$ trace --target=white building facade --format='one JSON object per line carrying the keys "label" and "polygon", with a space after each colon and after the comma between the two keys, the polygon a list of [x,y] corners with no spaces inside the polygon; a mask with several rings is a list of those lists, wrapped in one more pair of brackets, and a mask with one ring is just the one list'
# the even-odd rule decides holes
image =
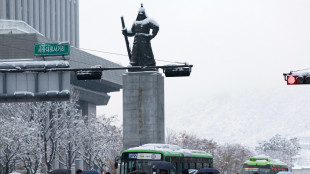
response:
{"label": "white building facade", "polygon": [[60,42],[69,41],[71,45],[78,48],[79,46],[79,0],[0,0],[0,19],[24,21],[42,34],[46,37],[52,40]]}

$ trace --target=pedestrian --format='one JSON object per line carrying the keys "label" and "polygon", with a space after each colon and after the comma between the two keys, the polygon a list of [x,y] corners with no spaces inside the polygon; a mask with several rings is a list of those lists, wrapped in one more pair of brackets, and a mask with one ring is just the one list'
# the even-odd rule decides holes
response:
{"label": "pedestrian", "polygon": [[110,172],[106,172],[106,174],[112,174]]}
{"label": "pedestrian", "polygon": [[80,169],[79,168],[76,172],[76,174],[82,174],[82,170]]}
{"label": "pedestrian", "polygon": [[160,172],[160,174],[168,174],[168,171],[163,169],[161,169]]}
{"label": "pedestrian", "polygon": [[[126,36],[135,36],[134,39],[131,58],[130,63],[133,66],[155,66],[156,64],[152,50],[150,41],[156,36],[159,30],[159,26],[156,21],[148,17],[146,14],[142,4],[141,5],[141,9],[140,7],[139,12],[135,22],[133,24],[131,30],[127,30],[125,27],[122,31],[122,34]],[[152,33],[150,33],[150,30],[152,30]]]}

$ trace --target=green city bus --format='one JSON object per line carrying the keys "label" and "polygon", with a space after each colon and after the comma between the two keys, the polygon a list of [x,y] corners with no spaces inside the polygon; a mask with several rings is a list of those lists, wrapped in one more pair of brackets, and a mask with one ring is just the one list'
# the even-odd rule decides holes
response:
{"label": "green city bus", "polygon": [[287,164],[284,163],[279,160],[275,159],[271,159],[270,157],[266,156],[254,156],[256,157],[251,157],[250,159],[243,163],[241,174],[275,174],[281,171],[288,171],[288,167]]}
{"label": "green city bus", "polygon": [[133,171],[138,170],[142,170],[150,174],[154,172],[152,169],[152,163],[162,160],[167,161],[173,164],[176,170],[170,170],[169,173],[172,174],[181,174],[183,169],[195,169],[197,170],[201,168],[213,168],[213,156],[203,151],[186,149],[183,149],[176,145],[162,144],[145,144],[138,147],[131,148],[122,152],[120,159],[120,166],[118,170],[119,174],[127,174]]}

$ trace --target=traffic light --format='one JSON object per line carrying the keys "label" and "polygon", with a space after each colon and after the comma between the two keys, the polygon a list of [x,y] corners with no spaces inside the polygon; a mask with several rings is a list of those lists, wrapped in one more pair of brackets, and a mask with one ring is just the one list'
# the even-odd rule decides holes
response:
{"label": "traffic light", "polygon": [[76,71],[76,76],[78,80],[97,80],[101,79],[102,73],[102,71],[100,70],[78,70],[80,71]]}
{"label": "traffic light", "polygon": [[164,72],[166,77],[175,77],[186,76],[190,76],[191,70],[191,68],[189,67],[172,67],[170,68],[164,68],[163,71]]}
{"label": "traffic light", "polygon": [[310,76],[299,76],[289,75],[286,77],[287,85],[293,85],[306,84],[310,84]]}

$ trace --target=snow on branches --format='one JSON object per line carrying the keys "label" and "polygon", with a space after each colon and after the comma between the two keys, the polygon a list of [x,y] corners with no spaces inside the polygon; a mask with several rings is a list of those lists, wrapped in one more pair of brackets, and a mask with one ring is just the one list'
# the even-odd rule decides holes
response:
{"label": "snow on branches", "polygon": [[[8,103],[0,104],[0,161],[0,166],[4,166],[5,170],[4,173],[7,174],[13,169],[9,168],[17,161],[19,166],[24,168],[28,174],[32,174],[53,171],[55,162],[59,162],[69,170],[74,162],[76,158],[82,158],[88,165],[89,169],[93,168],[95,164],[101,168],[106,170],[111,168],[108,161],[118,156],[122,149],[121,132],[120,128],[112,125],[116,117],[114,116],[108,118],[103,116],[99,119],[92,116],[83,116],[79,110],[78,101],[78,94],[72,96],[71,101],[50,102],[14,103]],[[106,159],[103,161],[99,160]]]}
{"label": "snow on branches", "polygon": [[296,157],[299,153],[299,151],[301,148],[299,142],[299,141],[296,137],[294,138],[289,139],[285,138],[278,134],[267,140],[260,142],[258,146],[256,147],[256,151],[259,153],[265,154],[275,159],[279,159],[289,165],[289,167],[293,167],[293,162],[296,161]]}

